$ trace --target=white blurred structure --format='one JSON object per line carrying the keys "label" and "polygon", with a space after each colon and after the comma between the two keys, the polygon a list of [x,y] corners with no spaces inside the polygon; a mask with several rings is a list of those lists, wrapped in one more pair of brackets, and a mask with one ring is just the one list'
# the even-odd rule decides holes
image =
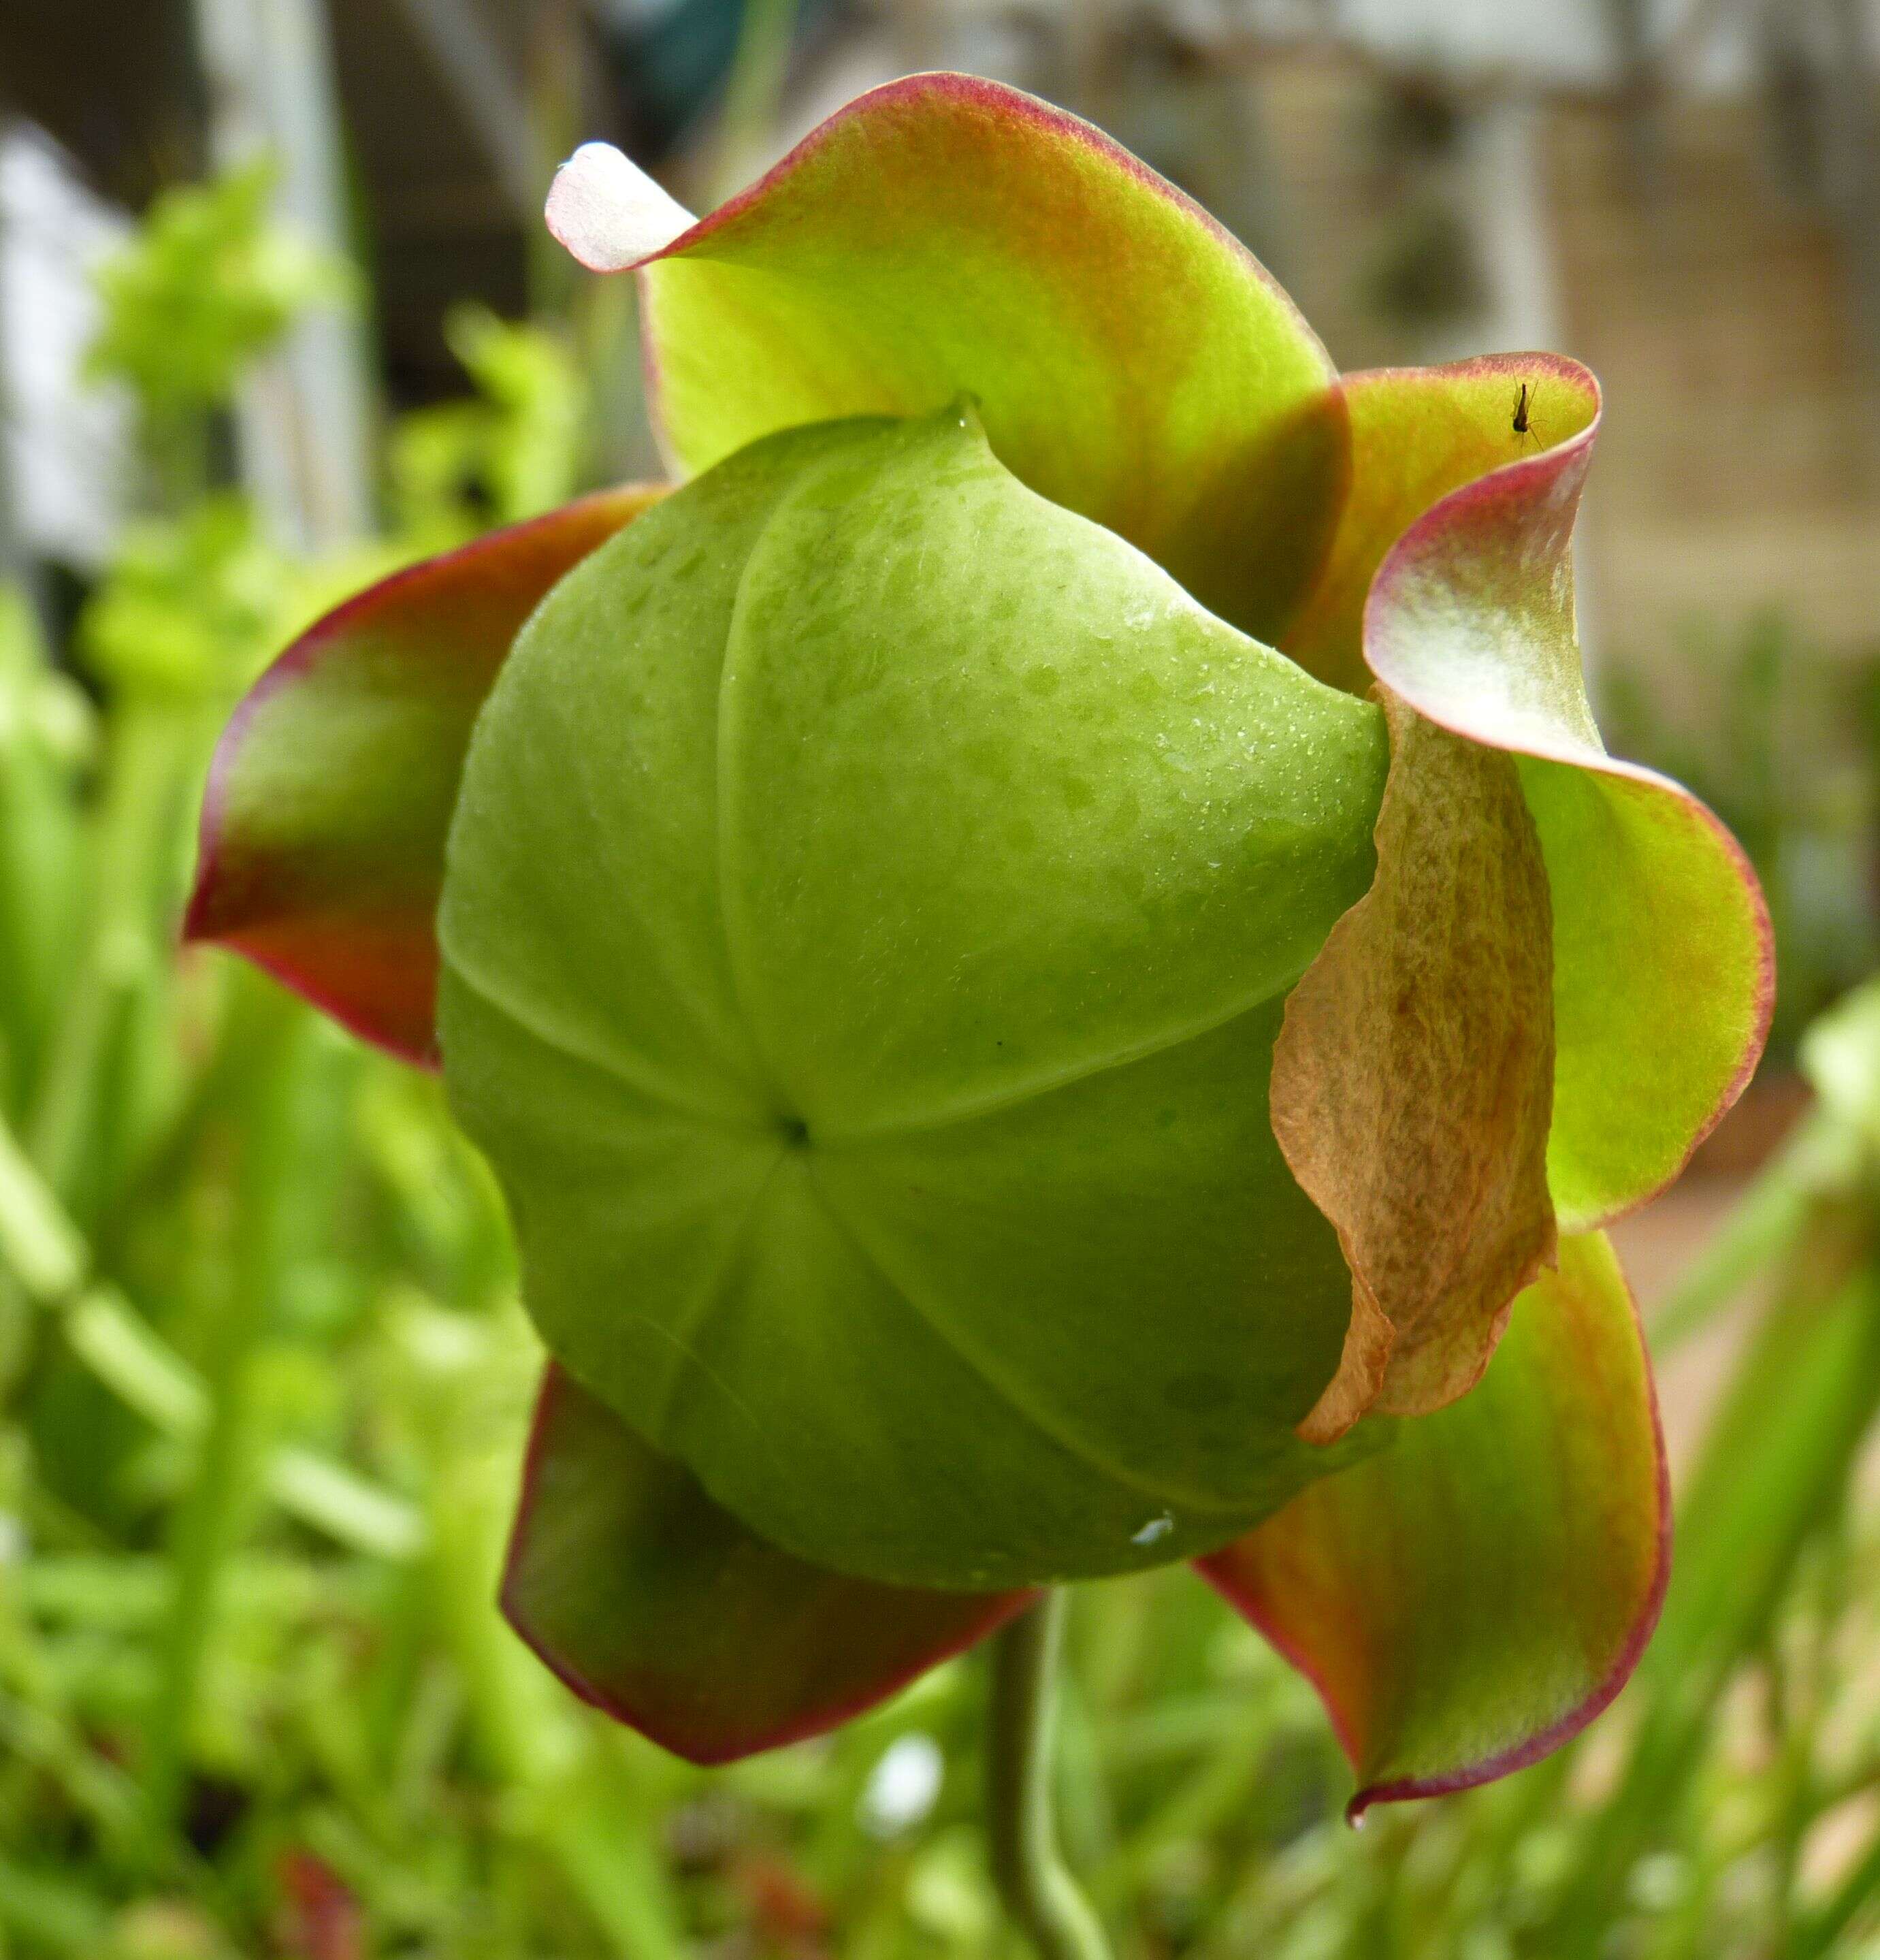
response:
{"label": "white blurred structure", "polygon": [[98,326],[99,306],[91,281],[97,266],[128,237],[130,221],[89,192],[59,147],[31,125],[17,122],[0,128],[0,412],[4,412],[5,471],[11,527],[24,552],[91,571],[107,554],[126,505],[131,465],[130,404],[119,390],[94,383],[83,374],[84,354]]}
{"label": "white blurred structure", "polygon": [[[336,308],[318,308],[294,322],[280,347],[257,363],[241,387],[237,411],[243,478],[280,538],[302,549],[319,549],[364,535],[371,529],[373,412],[368,353],[358,316]],[[275,200],[279,220],[328,251],[343,255],[348,243],[339,118],[324,8],[320,0],[193,0],[200,58],[210,99],[212,148],[219,165],[237,165],[260,153],[271,157],[278,174]]]}

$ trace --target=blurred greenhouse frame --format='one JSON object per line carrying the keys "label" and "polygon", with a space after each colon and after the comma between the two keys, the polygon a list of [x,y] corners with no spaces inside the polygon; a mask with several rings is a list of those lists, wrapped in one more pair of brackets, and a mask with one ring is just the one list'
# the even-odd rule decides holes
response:
{"label": "blurred greenhouse frame", "polygon": [[1665,1620],[1631,1691],[1580,1745],[1491,1789],[1343,1828],[1349,1779],[1307,1689],[1200,1588],[1159,1576],[1079,1589],[1061,1801],[1069,1853],[1131,1955],[1796,1960],[1880,1951],[1880,1032],[1875,842],[1880,732],[1880,11],[1859,0],[883,0],[153,1],[0,16],[0,1956],[587,1957],[993,1955],[1007,1950],[981,1858],[976,1667],[956,1662],[837,1736],[706,1775],[580,1709],[520,1648],[491,1603],[535,1357],[490,1181],[445,1120],[436,1085],[345,1039],[246,969],[173,945],[207,748],[234,696],[301,625],[386,569],[651,463],[622,282],[581,283],[534,241],[547,172],[577,136],[620,138],[696,204],[735,188],[841,97],[911,65],[977,68],[1089,113],[1195,192],[1274,266],[1347,366],[1557,345],[1600,370],[1612,406],[1584,542],[1591,638],[1614,744],[1683,775],[1738,829],[1769,886],[1779,932],[1783,1017],[1766,1078],[1678,1190],[1623,1230],[1662,1365],[1684,1522]]}

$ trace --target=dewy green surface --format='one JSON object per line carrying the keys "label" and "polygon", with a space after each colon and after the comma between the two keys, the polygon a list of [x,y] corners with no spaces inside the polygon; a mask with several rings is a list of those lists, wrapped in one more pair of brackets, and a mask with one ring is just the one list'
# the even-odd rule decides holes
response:
{"label": "dewy green surface", "polygon": [[1023,488],[959,411],[922,423],[829,425],[773,438],[675,495],[565,581],[520,640],[477,728],[451,839],[441,924],[441,1034],[453,1100],[499,1169],[517,1219],[530,1308],[563,1363],[766,1539],[820,1564],[889,1580],[980,1587],[1128,1569],[1223,1542],[1337,1461],[1292,1434],[1338,1361],[1350,1285],[1334,1233],[1287,1174],[1268,1122],[1265,1087],[1281,1000],[1337,917],[1366,889],[1386,759],[1382,718],[1220,623],[1128,544]]}

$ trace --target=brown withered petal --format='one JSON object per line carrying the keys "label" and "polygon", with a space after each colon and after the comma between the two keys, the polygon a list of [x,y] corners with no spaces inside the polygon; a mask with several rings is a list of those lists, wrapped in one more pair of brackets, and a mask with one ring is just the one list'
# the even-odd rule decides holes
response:
{"label": "brown withered petal", "polygon": [[1309,1441],[1330,1442],[1369,1408],[1408,1415],[1441,1408],[1480,1378],[1515,1295],[1555,1255],[1556,1232],[1545,1165],[1554,1073],[1551,899],[1539,843],[1512,758],[1448,733],[1383,691],[1392,745],[1392,770],[1377,823],[1378,873],[1371,891],[1341,920],[1289,1000],[1271,1077],[1274,1128],[1297,1180],[1337,1228],[1353,1274],[1353,1321],[1340,1369],[1300,1429]]}

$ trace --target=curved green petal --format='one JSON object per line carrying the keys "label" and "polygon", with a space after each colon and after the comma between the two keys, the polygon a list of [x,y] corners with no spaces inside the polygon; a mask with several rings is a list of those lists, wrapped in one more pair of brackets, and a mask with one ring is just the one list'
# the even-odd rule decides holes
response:
{"label": "curved green petal", "polygon": [[224,730],[215,756],[202,813],[199,870],[184,928],[188,939],[218,941],[240,951],[361,1035],[413,1061],[435,1061],[432,1020],[437,963],[432,922],[441,883],[444,843],[471,726],[519,626],[559,577],[663,492],[631,487],[584,499],[398,573],[337,608],[304,633],[256,682]]}
{"label": "curved green petal", "polygon": [[1371,582],[1363,616],[1364,657],[1380,683],[1429,720],[1471,741],[1515,755],[1546,862],[1554,920],[1554,1085],[1548,1177],[1562,1227],[1583,1230],[1628,1210],[1668,1183],[1743,1088],[1762,1049],[1773,998],[1769,922],[1759,889],[1738,846],[1711,813],[1675,782],[1605,755],[1585,695],[1575,625],[1570,536],[1598,422],[1592,377],[1560,361],[1507,356],[1450,368],[1350,377],[1354,422],[1378,432],[1361,447],[1360,469],[1383,467],[1379,486],[1355,474],[1352,506],[1387,505],[1403,492],[1389,431],[1414,460],[1441,449],[1453,469],[1499,445],[1504,456],[1522,441],[1508,427],[1519,376],[1528,380],[1536,434],[1577,431],[1463,483],[1414,520],[1391,546]]}
{"label": "curved green petal", "polygon": [[666,1748],[697,1764],[721,1763],[825,1731],[891,1694],[915,1677],[987,1634],[1029,1603],[1024,1591],[986,1595],[892,1589],[819,1570],[765,1545],[714,1503],[683,1468],[652,1451],[600,1402],[552,1364],[541,1392],[501,1594],[504,1612],[522,1638],[574,1694]]}
{"label": "curved green petal", "polygon": [[765,1539],[818,1565],[894,1583],[984,1588],[1132,1568],[1226,1542],[1332,1464],[1293,1433],[1336,1366],[1350,1287],[1332,1230],[1289,1176],[1268,1120],[1266,1082],[1283,1000],[1328,930],[1366,886],[1386,749],[1382,716],[1234,632],[1121,539],[1026,491],[958,412],[921,422],[825,424],[769,438],[689,484],[563,581],[525,632],[478,725],[449,847],[440,1024],[452,1102],[498,1171],[517,1223],[529,1307],[558,1360]]}
{"label": "curved green petal", "polygon": [[[760,183],[643,261],[647,339],[659,416],[676,465],[696,473],[766,433],[813,421],[864,414],[930,415],[964,393],[974,397],[995,453],[1031,488],[1135,542],[1220,616],[1270,641],[1290,616],[1322,552],[1345,479],[1345,427],[1329,358],[1287,298],[1249,254],[1189,199],[1089,126],[1020,93],[978,78],[921,75],[867,92],[829,119]],[[588,226],[583,250],[590,264],[620,265]],[[639,239],[644,220],[623,209],[623,231]]]}
{"label": "curved green petal", "polygon": [[[1441,367],[1356,371],[1341,380],[1350,433],[1352,472],[1332,542],[1309,594],[1281,643],[1283,651],[1327,682],[1362,695],[1373,684],[1364,649],[1364,610],[1374,577],[1404,533],[1448,495],[1505,465],[1570,441],[1593,427],[1600,409],[1597,383],[1581,364],[1549,353],[1484,356]],[[1528,388],[1528,432],[1511,426],[1523,383]]]}
{"label": "curved green petal", "polygon": [[[1352,1263],[1354,1301],[1343,1365],[1303,1433],[1334,1436],[1369,1407],[1405,1414],[1436,1408],[1466,1386],[1494,1344],[1502,1309],[1560,1227],[1585,1230],[1635,1205],[1672,1179],[1746,1082],[1766,1034],[1772,994],[1768,923],[1754,880],[1729,833],[1678,785],[1605,755],[1585,697],[1574,626],[1570,536],[1599,417],[1597,387],[1585,370],[1552,355],[1509,355],[1424,371],[1384,371],[1346,379],[1354,454],[1352,485],[1323,573],[1285,644],[1303,666],[1348,689],[1373,673],[1392,718],[1393,757],[1374,891],[1333,936],[1296,993],[1274,1061],[1274,1112],[1290,1164],[1338,1229]],[[1487,820],[1488,777],[1525,804],[1529,824]],[[1551,993],[1528,954],[1551,914]],[[1545,1134],[1544,1186],[1532,1147]]]}
{"label": "curved green petal", "polygon": [[1313,1485],[1247,1538],[1199,1564],[1205,1576],[1318,1688],[1358,1777],[1350,1815],[1376,1802],[1440,1794],[1486,1781],[1533,1761],[1576,1734],[1608,1704],[1628,1677],[1655,1626],[1668,1570],[1668,1491],[1648,1358],[1624,1279],[1602,1234],[1563,1240],[1559,1267],[1521,1295],[1487,1371],[1471,1394],[1438,1413],[1398,1424],[1390,1446],[1366,1462]]}

